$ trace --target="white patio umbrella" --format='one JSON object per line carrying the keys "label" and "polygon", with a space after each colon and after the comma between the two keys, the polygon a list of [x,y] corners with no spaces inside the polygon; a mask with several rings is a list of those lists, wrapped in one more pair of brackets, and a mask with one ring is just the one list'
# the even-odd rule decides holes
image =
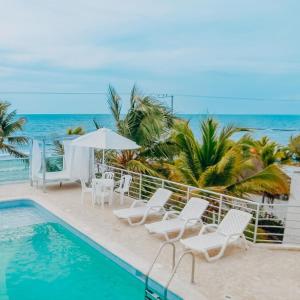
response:
{"label": "white patio umbrella", "polygon": [[99,149],[103,150],[103,164],[105,160],[105,150],[126,150],[137,149],[141,147],[133,141],[120,135],[109,129],[105,128],[102,128],[84,135],[77,138],[72,141],[72,145],[75,146],[85,147]]}

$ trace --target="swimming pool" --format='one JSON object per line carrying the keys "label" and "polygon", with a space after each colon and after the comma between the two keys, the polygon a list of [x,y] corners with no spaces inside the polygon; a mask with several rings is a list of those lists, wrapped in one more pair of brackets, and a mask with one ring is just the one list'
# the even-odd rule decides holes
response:
{"label": "swimming pool", "polygon": [[[121,299],[127,300],[144,299],[144,286],[145,276],[140,272],[58,218],[32,200],[23,199],[11,201],[0,202],[0,300],[54,300],[112,299],[116,300]],[[158,294],[162,294],[163,290],[161,286],[152,280],[150,285]],[[181,299],[169,291],[167,299]]]}

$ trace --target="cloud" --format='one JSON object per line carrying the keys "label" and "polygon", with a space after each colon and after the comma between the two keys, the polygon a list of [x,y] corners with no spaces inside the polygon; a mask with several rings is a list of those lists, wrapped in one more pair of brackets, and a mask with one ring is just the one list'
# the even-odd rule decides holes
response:
{"label": "cloud", "polygon": [[[279,42],[288,39],[283,31],[277,30],[284,24],[278,24],[292,9],[282,2],[264,1],[232,1],[191,1],[187,4],[181,1],[139,1],[135,0],[121,1],[69,1],[36,1],[0,0],[4,9],[0,19],[0,58],[3,66],[30,67],[38,65],[42,68],[61,68],[73,70],[87,70],[109,68],[137,69],[157,74],[184,71],[222,71],[227,70],[253,72],[290,72],[300,71],[299,62],[295,61],[298,55],[299,45]],[[277,31],[278,37],[272,35],[272,27]],[[288,31],[293,30],[288,25]]]}

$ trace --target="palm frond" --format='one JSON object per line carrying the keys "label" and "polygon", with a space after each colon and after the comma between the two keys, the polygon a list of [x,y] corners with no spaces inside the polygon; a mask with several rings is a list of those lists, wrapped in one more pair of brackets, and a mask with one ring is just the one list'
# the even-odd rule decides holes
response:
{"label": "palm frond", "polygon": [[103,126],[95,119],[93,119],[93,123],[95,127],[97,130],[102,128]]}
{"label": "palm frond", "polygon": [[119,96],[114,88],[110,85],[109,84],[107,96],[107,101],[110,109],[115,119],[117,128],[119,127],[119,125],[121,114],[121,104],[120,100],[121,100],[120,96]]}
{"label": "palm frond", "polygon": [[24,153],[18,150],[13,146],[5,143],[1,143],[3,144],[0,144],[0,148],[2,152],[8,153],[8,154],[17,158],[26,158],[29,156]]}
{"label": "palm frond", "polygon": [[27,156],[14,146],[21,145],[25,145],[28,141],[26,137],[17,136],[16,133],[22,130],[24,125],[26,121],[25,118],[17,118],[15,110],[9,112],[10,103],[6,102],[0,102],[0,151],[4,152],[16,157],[20,157],[22,158]]}
{"label": "palm frond", "polygon": [[227,190],[237,195],[252,194],[260,194],[264,193],[275,194],[287,194],[289,191],[289,187],[286,175],[275,165],[273,164],[260,171],[256,173],[251,176],[247,177],[232,185],[227,186]]}
{"label": "palm frond", "polygon": [[8,137],[7,140],[9,143],[9,144],[16,145],[27,145],[29,143],[29,139],[27,137],[23,136],[14,136],[12,137]]}

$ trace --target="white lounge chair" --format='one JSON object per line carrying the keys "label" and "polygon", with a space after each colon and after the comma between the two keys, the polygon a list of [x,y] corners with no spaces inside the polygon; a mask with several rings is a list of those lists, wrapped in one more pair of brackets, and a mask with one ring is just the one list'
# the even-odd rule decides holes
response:
{"label": "white lounge chair", "polygon": [[[164,216],[163,221],[156,222],[149,224],[144,225],[149,231],[151,233],[164,235],[165,239],[168,241],[175,241],[180,239],[184,233],[186,229],[191,228],[197,225],[202,225],[201,217],[206,210],[209,202],[200,198],[192,197],[187,203],[181,212],[175,211],[168,211]],[[169,233],[179,232],[176,237],[172,238],[169,237]]]}
{"label": "white lounge chair", "polygon": [[132,176],[128,175],[123,175],[120,180],[119,185],[114,191],[120,194],[120,204],[123,205],[124,201],[124,196],[127,192],[127,195],[129,195],[129,191],[131,182],[132,180]]}
{"label": "white lounge chair", "polygon": [[[131,207],[126,209],[114,210],[113,212],[118,218],[123,219],[127,219],[128,223],[133,226],[136,225],[140,225],[144,223],[148,216],[150,216],[164,213],[165,211],[164,206],[171,196],[172,192],[168,190],[163,188],[156,189],[156,191],[148,201],[144,200],[136,200],[132,203]],[[141,220],[136,222],[131,221],[134,218],[141,218]]]}
{"label": "white lounge chair", "polygon": [[[250,221],[253,216],[249,213],[234,209],[231,209],[226,215],[219,225],[213,224],[209,224],[202,227],[198,236],[180,240],[180,241],[186,248],[191,250],[197,252],[203,253],[206,259],[210,262],[218,259],[222,257],[228,245],[237,242],[243,242],[245,249],[249,249],[247,243],[244,233],[243,233]],[[219,253],[214,256],[210,256],[207,252],[214,249],[220,249]],[[214,229],[216,231],[205,233],[205,232],[210,229]]]}

